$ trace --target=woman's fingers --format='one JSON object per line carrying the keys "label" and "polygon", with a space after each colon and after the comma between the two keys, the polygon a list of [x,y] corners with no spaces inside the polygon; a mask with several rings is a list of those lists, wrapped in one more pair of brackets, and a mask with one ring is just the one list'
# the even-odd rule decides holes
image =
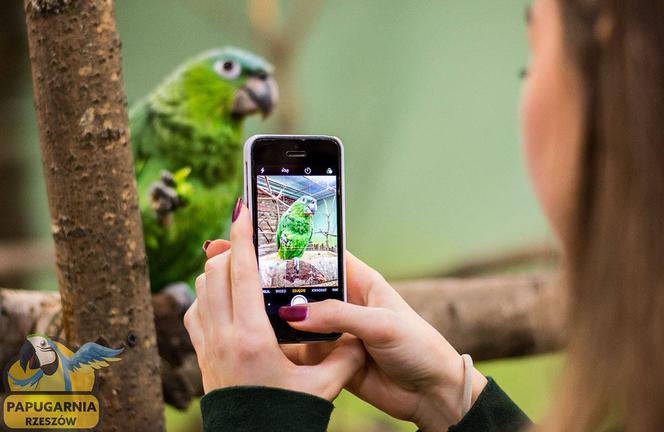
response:
{"label": "woman's fingers", "polygon": [[238,322],[248,324],[254,328],[258,326],[262,327],[270,326],[264,308],[264,301],[259,278],[256,254],[253,242],[251,222],[247,208],[238,200],[239,213],[232,225],[230,234],[232,246],[230,251],[231,261],[231,279],[233,308],[235,312],[235,318]]}
{"label": "woman's fingers", "polygon": [[[230,262],[230,254],[228,251],[208,259],[205,265],[205,274],[198,277],[203,276],[207,301],[207,312],[210,321],[214,322],[218,325],[225,326],[229,325],[232,321],[234,316],[233,312],[229,274]],[[205,318],[203,322],[209,322]]]}
{"label": "woman's fingers", "polygon": [[201,273],[195,280],[195,286],[196,298],[195,302],[197,305],[198,315],[201,321],[206,322],[209,316],[208,307],[207,291],[206,280],[206,275]]}
{"label": "woman's fingers", "polygon": [[336,300],[327,300],[303,305],[281,307],[279,311],[280,318],[287,320],[291,326],[300,330],[320,333],[347,332],[363,340],[365,344],[374,345],[380,345],[392,341],[398,328],[395,313],[389,309],[372,307],[360,306]]}
{"label": "woman's fingers", "polygon": [[218,239],[216,240],[210,241],[204,249],[206,254],[207,258],[211,258],[224,252],[230,249],[231,245],[230,241],[223,239]]}
{"label": "woman's fingers", "polygon": [[303,361],[303,357],[305,345],[301,344],[280,344],[279,347],[288,360],[297,365],[305,364]]}
{"label": "woman's fingers", "polygon": [[206,370],[206,363],[204,360],[206,333],[205,335],[204,323],[201,318],[200,313],[200,304],[197,298],[184,315],[184,325],[190,337],[194,350],[195,350],[199,367],[202,373],[202,379],[204,391],[206,393],[210,390]]}
{"label": "woman's fingers", "polygon": [[339,392],[338,384],[344,385],[363,367],[365,362],[366,352],[360,341],[356,338],[346,335],[341,338],[329,354],[319,364],[304,367],[305,372],[311,372],[315,378],[321,381],[317,386],[324,389],[321,396],[328,399],[333,399]]}
{"label": "woman's fingers", "polygon": [[189,335],[193,345],[195,349],[203,344],[204,338],[203,330],[201,324],[201,320],[199,312],[199,303],[197,298],[185,313],[184,318],[184,325]]}

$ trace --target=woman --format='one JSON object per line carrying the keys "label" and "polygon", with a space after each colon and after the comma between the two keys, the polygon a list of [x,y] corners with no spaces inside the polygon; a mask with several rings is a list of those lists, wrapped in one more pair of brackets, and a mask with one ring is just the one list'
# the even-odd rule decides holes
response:
{"label": "woman", "polygon": [[[559,239],[567,272],[569,337],[566,367],[557,401],[540,428],[555,431],[621,430],[632,431],[664,431],[664,258],[664,130],[658,122],[664,121],[664,4],[659,0],[535,0],[528,14],[531,61],[524,86],[522,116],[526,161],[537,195]],[[207,245],[208,260],[204,274],[197,279],[197,300],[184,318],[196,350],[206,394],[201,403],[206,429],[317,431],[326,429],[332,407],[331,402],[343,387],[394,417],[413,421],[423,431],[490,431],[527,429],[530,422],[493,381],[472,368],[467,370],[463,359],[438,332],[420,318],[379,274],[348,253],[348,303],[328,301],[280,309],[280,315],[298,329],[321,332],[345,332],[339,343],[278,347],[264,312],[248,213],[239,200],[234,215],[230,242],[219,240]],[[472,408],[464,414],[463,386],[470,390]]]}

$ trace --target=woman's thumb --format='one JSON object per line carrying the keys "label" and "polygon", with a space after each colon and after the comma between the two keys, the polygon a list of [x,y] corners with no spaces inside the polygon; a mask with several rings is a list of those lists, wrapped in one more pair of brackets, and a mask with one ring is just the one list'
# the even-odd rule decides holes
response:
{"label": "woman's thumb", "polygon": [[325,300],[296,306],[284,306],[279,309],[279,316],[288,322],[293,327],[300,330],[319,333],[349,333],[361,339],[366,343],[373,344],[385,343],[393,337],[396,323],[395,314],[387,309],[361,306],[336,300]]}

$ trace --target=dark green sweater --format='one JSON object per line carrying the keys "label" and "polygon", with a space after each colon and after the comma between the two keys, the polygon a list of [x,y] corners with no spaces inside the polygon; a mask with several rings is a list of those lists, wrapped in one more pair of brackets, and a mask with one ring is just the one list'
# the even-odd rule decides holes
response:
{"label": "dark green sweater", "polygon": [[[201,398],[201,408],[205,432],[263,432],[267,431],[282,432],[317,432],[326,430],[333,407],[332,403],[324,399],[308,394],[276,388],[252,386],[241,386],[214,390]],[[449,428],[449,432],[466,432],[477,431],[488,432],[517,431],[532,423],[529,419],[489,376],[487,385],[465,417],[456,425]]]}

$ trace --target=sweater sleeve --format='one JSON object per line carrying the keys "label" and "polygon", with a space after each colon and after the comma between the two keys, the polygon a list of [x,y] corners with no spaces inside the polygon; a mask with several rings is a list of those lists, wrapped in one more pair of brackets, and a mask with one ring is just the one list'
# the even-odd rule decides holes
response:
{"label": "sweater sleeve", "polygon": [[473,432],[477,431],[490,432],[517,432],[532,424],[531,420],[527,416],[507,395],[495,382],[491,377],[487,377],[488,383],[480,394],[468,413],[463,417],[459,423],[449,428],[448,432]]}
{"label": "sweater sleeve", "polygon": [[289,432],[311,432],[326,431],[333,407],[331,402],[313,395],[278,388],[254,386],[238,386],[214,390],[205,395],[200,402],[203,421],[203,428],[205,432],[256,432],[260,431]]}

